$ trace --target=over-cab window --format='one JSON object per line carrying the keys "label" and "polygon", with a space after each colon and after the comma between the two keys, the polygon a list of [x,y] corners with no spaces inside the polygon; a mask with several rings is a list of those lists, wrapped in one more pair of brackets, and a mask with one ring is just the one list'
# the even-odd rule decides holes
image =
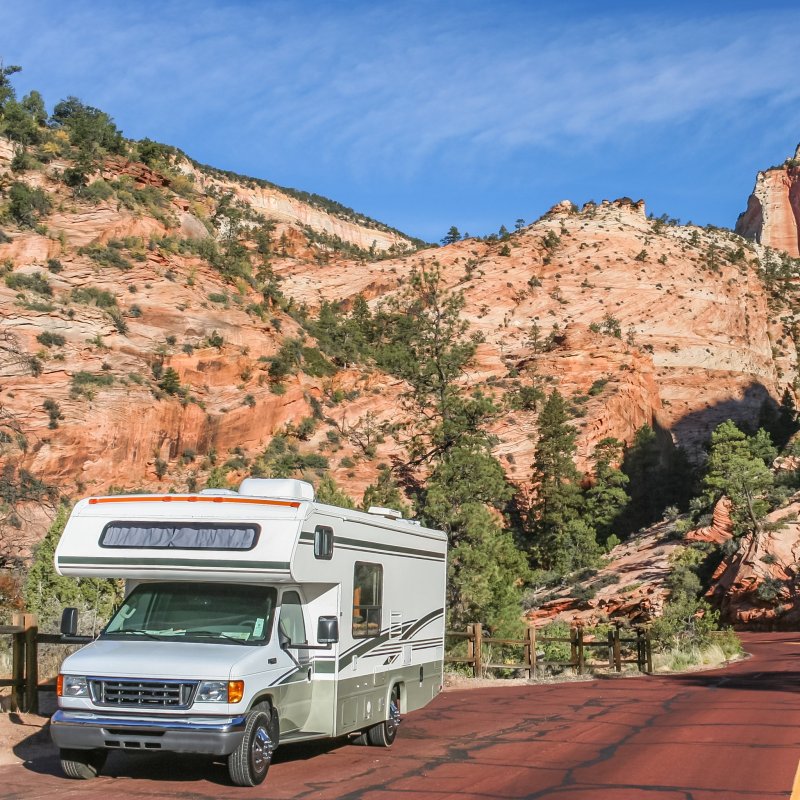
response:
{"label": "over-cab window", "polygon": [[381,630],[382,608],[382,566],[378,564],[356,562],[354,572],[353,607],[353,621],[352,634],[354,638],[365,638],[379,635]]}
{"label": "over-cab window", "polygon": [[333,529],[328,526],[316,526],[314,533],[314,555],[316,559],[330,560],[333,554],[334,538]]}
{"label": "over-cab window", "polygon": [[109,548],[211,550],[251,550],[258,540],[259,526],[254,524],[199,523],[133,522],[124,522],[112,522],[106,525],[102,532],[99,543],[101,547]]}

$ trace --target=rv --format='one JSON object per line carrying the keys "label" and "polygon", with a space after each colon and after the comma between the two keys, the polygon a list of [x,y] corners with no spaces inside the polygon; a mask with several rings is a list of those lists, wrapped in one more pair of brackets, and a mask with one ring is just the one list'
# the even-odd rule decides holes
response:
{"label": "rv", "polygon": [[[388,748],[395,739],[401,715],[424,706],[442,690],[447,537],[389,509],[371,508],[367,513],[315,503],[313,487],[303,481],[247,478],[236,491],[208,489],[195,494],[107,496],[81,500],[71,514],[55,553],[55,569],[64,576],[125,579],[126,598],[96,639],[65,659],[57,679],[58,709],[52,718],[51,733],[67,777],[88,779],[100,773],[110,750],[197,753],[226,758],[231,781],[245,787],[263,782],[275,748],[284,743],[349,735],[357,743]],[[64,609],[62,634],[76,635],[77,610]]]}

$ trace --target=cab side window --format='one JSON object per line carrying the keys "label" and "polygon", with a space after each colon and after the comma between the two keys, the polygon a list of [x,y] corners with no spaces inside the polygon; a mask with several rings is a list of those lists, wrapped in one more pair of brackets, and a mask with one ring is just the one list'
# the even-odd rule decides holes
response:
{"label": "cab side window", "polygon": [[353,623],[352,634],[354,638],[365,638],[380,635],[382,616],[382,566],[378,564],[356,562],[354,572],[353,609]]}
{"label": "cab side window", "polygon": [[282,597],[279,624],[280,632],[293,644],[303,644],[307,643],[301,598],[296,591],[286,591]]}
{"label": "cab side window", "polygon": [[328,560],[332,559],[334,543],[334,533],[332,528],[328,526],[320,526],[315,527],[314,536],[314,555],[316,559]]}

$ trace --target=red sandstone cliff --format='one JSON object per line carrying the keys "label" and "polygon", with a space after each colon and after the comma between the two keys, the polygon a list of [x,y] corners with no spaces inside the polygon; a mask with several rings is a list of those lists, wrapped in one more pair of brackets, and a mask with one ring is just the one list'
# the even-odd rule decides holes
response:
{"label": "red sandstone cliff", "polygon": [[[123,176],[135,188],[154,187],[168,204],[157,213],[145,207],[127,208],[113,198],[93,203],[74,196],[57,177],[63,161],[19,175],[10,174],[11,148],[0,138],[0,180],[19,180],[44,188],[54,203],[38,231],[5,225],[0,260],[9,275],[45,275],[53,293],[47,297],[0,282],[0,333],[10,334],[23,357],[38,356],[42,372],[34,376],[7,352],[0,357],[0,410],[13,416],[26,440],[16,462],[71,497],[115,487],[182,490],[194,480],[201,486],[214,468],[225,464],[232,481],[249,473],[278,432],[302,452],[325,455],[335,480],[356,498],[400,445],[389,436],[378,436],[373,457],[359,445],[359,430],[397,421],[401,382],[372,369],[355,368],[316,378],[299,367],[277,394],[268,374],[269,360],[287,340],[305,335],[291,315],[268,305],[247,281],[229,280],[185,243],[223,234],[211,224],[216,195],[233,190],[244,206],[275,225],[271,268],[281,277],[284,296],[313,310],[324,300],[348,302],[362,292],[374,306],[399,289],[415,266],[436,261],[447,285],[464,291],[466,320],[485,337],[465,384],[482,386],[501,398],[537,380],[545,389],[555,385],[575,406],[580,468],[587,469],[595,443],[610,436],[629,442],[640,425],[656,423],[694,453],[719,421],[755,421],[763,402],[779,397],[797,373],[791,298],[776,298],[760,277],[760,250],[730,232],[664,225],[646,217],[643,203],[623,199],[577,209],[561,202],[541,219],[501,241],[465,240],[450,246],[382,260],[347,257],[305,234],[307,227],[365,248],[399,249],[408,241],[394,233],[338,218],[273,190],[195,171],[192,191],[177,194],[170,178],[140,164],[110,158],[101,172],[111,182]],[[525,487],[529,480],[536,437],[536,411],[510,409],[496,422],[497,452],[511,478]],[[41,513],[2,533],[0,558],[25,557],[45,527]],[[86,247],[118,245],[132,266],[125,272],[93,259]],[[125,324],[123,331],[97,302],[75,302],[76,291],[109,292]],[[183,393],[160,392],[154,367],[177,370]],[[302,437],[295,433],[302,419],[315,418],[317,428]],[[37,338],[47,332],[64,337],[63,345],[45,346]],[[98,383],[76,392],[76,377],[88,372]],[[53,422],[44,404],[55,402],[61,415]],[[0,457],[9,463],[11,443],[0,443]],[[60,271],[49,270],[48,259],[58,259]]]}
{"label": "red sandstone cliff", "polygon": [[735,230],[741,235],[769,247],[787,252],[792,257],[800,257],[800,144],[793,157],[778,167],[773,167],[758,174],[753,192],[748,199],[747,209],[738,217]]}

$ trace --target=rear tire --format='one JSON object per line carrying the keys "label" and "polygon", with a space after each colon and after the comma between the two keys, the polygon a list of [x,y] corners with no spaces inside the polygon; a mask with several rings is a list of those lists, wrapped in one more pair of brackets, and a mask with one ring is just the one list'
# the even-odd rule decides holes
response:
{"label": "rear tire", "polygon": [[99,775],[106,761],[108,753],[104,750],[60,749],[60,761],[62,770],[66,776],[72,779],[85,780],[93,779]]}
{"label": "rear tire", "polygon": [[400,704],[399,687],[394,687],[390,700],[389,707],[389,716],[387,720],[383,722],[373,726],[366,731],[366,736],[368,744],[372,746],[388,748],[392,745],[396,737],[400,722],[400,715],[399,710]]}
{"label": "rear tire", "polygon": [[238,747],[228,757],[228,769],[231,780],[236,786],[255,786],[261,784],[266,777],[272,758],[274,744],[270,731],[274,729],[271,711],[254,710],[248,713],[243,739]]}

